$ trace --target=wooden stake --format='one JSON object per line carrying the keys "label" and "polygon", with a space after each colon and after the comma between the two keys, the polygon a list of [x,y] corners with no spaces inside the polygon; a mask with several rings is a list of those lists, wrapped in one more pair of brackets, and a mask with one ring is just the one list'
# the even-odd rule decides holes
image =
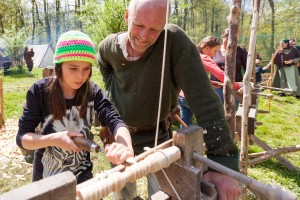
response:
{"label": "wooden stake", "polygon": [[4,104],[3,89],[3,79],[4,78],[0,77],[0,102],[1,100],[0,105],[0,129],[4,123]]}

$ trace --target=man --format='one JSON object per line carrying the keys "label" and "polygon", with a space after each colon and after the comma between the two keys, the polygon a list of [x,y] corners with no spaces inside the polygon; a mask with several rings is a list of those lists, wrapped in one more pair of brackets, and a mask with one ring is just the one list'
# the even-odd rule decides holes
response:
{"label": "man", "polygon": [[[290,39],[289,42],[290,46],[293,47],[295,47],[300,53],[300,46],[296,44],[295,39]],[[296,67],[297,65],[299,76],[300,74],[300,61],[296,63]]]}
{"label": "man", "polygon": [[[167,30],[167,46],[165,58],[165,69],[158,138],[158,144],[169,139],[170,126],[166,122],[170,112],[177,107],[177,99],[180,89],[184,91],[188,102],[197,119],[197,123],[208,131],[204,136],[207,149],[207,157],[238,171],[238,149],[231,139],[229,128],[225,120],[223,108],[220,100],[211,87],[208,77],[200,59],[196,46],[177,25],[168,25],[164,28],[166,21],[167,0],[132,0],[126,12],[125,18],[128,25],[128,31],[124,33],[112,34],[102,41],[99,46],[99,62],[100,68],[108,95],[116,107],[124,121],[132,128],[132,135],[133,147],[136,154],[141,153],[144,146],[153,147],[154,143],[159,99],[165,30]],[[241,191],[237,181],[229,177],[216,172],[208,171],[203,178],[215,184],[219,194],[219,199],[237,199]],[[152,188],[158,184],[153,177],[148,180],[149,198],[158,188]],[[122,191],[122,198],[131,199],[135,197],[135,190],[131,188],[128,192]]]}
{"label": "man", "polygon": [[28,47],[25,47],[24,54],[24,59],[28,69],[28,76],[31,76],[31,72],[33,67],[33,61],[34,53],[33,48],[28,49]]}

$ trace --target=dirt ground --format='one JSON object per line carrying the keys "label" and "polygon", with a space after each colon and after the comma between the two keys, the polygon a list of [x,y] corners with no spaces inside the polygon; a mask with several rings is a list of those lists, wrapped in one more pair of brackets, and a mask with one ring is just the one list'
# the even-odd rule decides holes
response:
{"label": "dirt ground", "polygon": [[20,149],[16,144],[15,139],[18,128],[18,119],[7,119],[4,126],[3,125],[0,131],[0,194],[15,188],[16,187],[23,185],[30,181],[32,170],[32,164],[25,161],[25,157],[22,153]]}

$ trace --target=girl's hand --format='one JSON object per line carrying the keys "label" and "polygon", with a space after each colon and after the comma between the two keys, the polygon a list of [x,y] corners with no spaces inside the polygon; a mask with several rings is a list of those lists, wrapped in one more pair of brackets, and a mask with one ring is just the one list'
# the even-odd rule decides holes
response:
{"label": "girl's hand", "polygon": [[56,133],[53,134],[54,138],[54,146],[58,147],[70,152],[79,152],[82,150],[79,147],[78,148],[74,142],[73,143],[72,137],[83,137],[83,134],[75,132],[65,131]]}
{"label": "girl's hand", "polygon": [[133,150],[122,144],[114,142],[114,143],[106,145],[105,148],[106,156],[108,160],[112,163],[116,165],[124,163],[126,160],[127,159],[134,156],[134,154]]}

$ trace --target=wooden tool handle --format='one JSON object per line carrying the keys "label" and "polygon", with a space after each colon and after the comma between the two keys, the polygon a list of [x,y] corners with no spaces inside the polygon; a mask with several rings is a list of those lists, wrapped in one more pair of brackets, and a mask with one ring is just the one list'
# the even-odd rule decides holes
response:
{"label": "wooden tool handle", "polygon": [[193,158],[198,161],[217,171],[221,173],[229,176],[232,177],[246,185],[249,189],[251,191],[262,200],[297,200],[297,196],[293,192],[281,189],[281,188],[276,186],[259,182],[245,175],[228,168],[222,165],[204,157],[201,155],[197,153],[193,153]]}
{"label": "wooden tool handle", "polygon": [[95,152],[97,153],[101,152],[101,147],[97,144],[91,140],[88,139],[84,137],[73,137],[72,139],[74,142],[80,149],[91,152]]}
{"label": "wooden tool handle", "polygon": [[252,183],[249,185],[247,185],[248,189],[262,200],[297,200],[297,196],[293,192],[286,190],[280,188],[280,187],[272,185],[259,182],[253,179]]}

